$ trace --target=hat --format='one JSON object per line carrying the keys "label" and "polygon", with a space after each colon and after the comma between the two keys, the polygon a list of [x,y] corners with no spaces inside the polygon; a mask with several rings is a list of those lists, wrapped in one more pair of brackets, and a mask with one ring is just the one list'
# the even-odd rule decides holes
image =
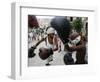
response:
{"label": "hat", "polygon": [[47,34],[51,34],[56,32],[55,31],[54,29],[50,27],[50,28],[47,29]]}

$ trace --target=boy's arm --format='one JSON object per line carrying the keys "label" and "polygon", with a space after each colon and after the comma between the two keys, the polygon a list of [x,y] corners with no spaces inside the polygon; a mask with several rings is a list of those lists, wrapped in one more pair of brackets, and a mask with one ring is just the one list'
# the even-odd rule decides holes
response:
{"label": "boy's arm", "polygon": [[47,38],[43,38],[39,41],[38,41],[34,47],[36,48],[39,44],[45,40]]}
{"label": "boy's arm", "polygon": [[65,45],[65,48],[70,51],[76,51],[81,49],[85,47],[86,43],[86,42],[82,36],[82,39],[79,45],[70,47],[67,45]]}

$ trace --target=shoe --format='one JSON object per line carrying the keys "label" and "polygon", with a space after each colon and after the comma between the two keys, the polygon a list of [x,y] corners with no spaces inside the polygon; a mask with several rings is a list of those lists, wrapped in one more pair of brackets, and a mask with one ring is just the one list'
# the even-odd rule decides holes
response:
{"label": "shoe", "polygon": [[48,63],[44,65],[49,66],[52,65]]}

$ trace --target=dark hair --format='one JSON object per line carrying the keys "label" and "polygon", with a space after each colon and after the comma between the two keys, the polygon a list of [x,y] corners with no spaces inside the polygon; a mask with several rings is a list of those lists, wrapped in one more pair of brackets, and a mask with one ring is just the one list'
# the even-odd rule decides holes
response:
{"label": "dark hair", "polygon": [[28,15],[28,27],[33,28],[33,27],[38,28],[39,26],[37,19],[35,15]]}

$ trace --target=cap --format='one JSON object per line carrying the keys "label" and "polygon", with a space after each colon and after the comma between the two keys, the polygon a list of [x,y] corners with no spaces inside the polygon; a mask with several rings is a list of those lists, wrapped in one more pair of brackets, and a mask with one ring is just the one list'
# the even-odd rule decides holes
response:
{"label": "cap", "polygon": [[49,34],[55,33],[55,31],[51,26],[49,29],[48,27],[47,34]]}

